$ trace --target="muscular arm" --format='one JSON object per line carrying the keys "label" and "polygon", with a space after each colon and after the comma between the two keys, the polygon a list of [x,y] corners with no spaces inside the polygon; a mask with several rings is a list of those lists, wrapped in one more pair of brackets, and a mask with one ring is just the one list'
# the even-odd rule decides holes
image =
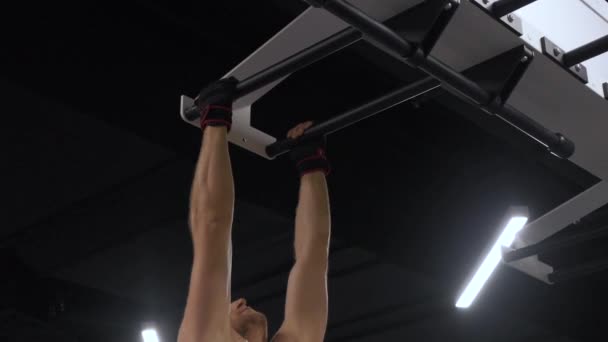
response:
{"label": "muscular arm", "polygon": [[274,339],[275,342],[295,341],[302,342],[322,342],[326,331],[328,310],[327,287],[328,252],[330,233],[330,216],[328,192],[325,176],[322,172],[315,172],[304,175],[301,179],[299,202],[296,213],[295,236],[295,253],[296,261],[289,277],[284,322]]}
{"label": "muscular arm", "polygon": [[225,340],[230,334],[229,318],[231,253],[231,229],[234,199],[234,189],[225,127],[206,127],[192,187],[190,210],[190,221],[194,252],[194,258],[187,302],[184,316],[178,338],[178,342],[192,342]]}

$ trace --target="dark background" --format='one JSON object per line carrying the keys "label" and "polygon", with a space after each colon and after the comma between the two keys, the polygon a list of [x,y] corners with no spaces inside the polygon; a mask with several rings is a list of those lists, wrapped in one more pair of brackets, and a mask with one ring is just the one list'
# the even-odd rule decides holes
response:
{"label": "dark background", "polygon": [[[7,5],[0,14],[2,25],[0,88],[2,96],[2,206],[0,221],[0,338],[5,341],[138,341],[142,324],[155,321],[163,341],[175,340],[185,301],[191,258],[187,221],[189,188],[200,143],[200,131],[179,119],[179,94],[195,94],[201,86],[222,76],[307,7],[297,0],[267,1],[180,2],[130,0],[118,4],[96,1],[68,5],[59,3]],[[607,277],[602,273],[550,286],[506,267],[500,267],[470,311],[455,311],[454,301],[510,205],[527,205],[533,220],[596,183],[598,179],[565,160],[557,160],[514,129],[453,98],[444,95],[429,101],[404,104],[329,137],[329,153],[334,171],[329,180],[333,213],[333,232],[329,274],[330,317],[326,341],[600,341],[604,333]],[[273,332],[281,322],[287,276],[292,261],[293,217],[297,193],[297,176],[286,157],[270,162],[237,147],[231,147],[237,195],[234,231],[233,296],[245,296],[253,306],[267,314]],[[362,42],[290,77],[255,105],[254,125],[278,137],[304,119],[322,120],[417,78],[419,74],[394,64]],[[605,238],[540,257],[558,269],[605,256]],[[601,209],[560,235],[604,225],[605,210]]]}

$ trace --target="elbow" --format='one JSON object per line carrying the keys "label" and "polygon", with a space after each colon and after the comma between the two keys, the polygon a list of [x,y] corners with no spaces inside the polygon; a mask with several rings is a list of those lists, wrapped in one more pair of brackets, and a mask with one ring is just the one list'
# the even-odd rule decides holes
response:
{"label": "elbow", "polygon": [[232,213],[230,212],[220,211],[212,209],[196,209],[190,211],[189,221],[191,230],[193,233],[202,232],[212,233],[224,231],[232,225]]}
{"label": "elbow", "polygon": [[210,195],[201,195],[199,196],[193,196],[190,203],[189,216],[189,222],[192,230],[209,229],[223,226],[232,223],[233,209],[233,202],[218,200],[213,201]]}

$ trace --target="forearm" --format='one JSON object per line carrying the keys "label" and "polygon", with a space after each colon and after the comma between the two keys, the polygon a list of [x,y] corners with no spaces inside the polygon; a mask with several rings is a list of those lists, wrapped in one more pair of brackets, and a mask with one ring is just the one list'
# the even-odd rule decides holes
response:
{"label": "forearm", "polygon": [[207,340],[219,340],[213,336],[226,336],[229,327],[226,319],[230,300],[229,282],[231,262],[230,241],[234,193],[225,127],[206,127],[201,150],[197,164],[191,193],[190,214],[190,222],[194,251],[194,256],[187,302],[181,327],[179,342],[185,342]]}
{"label": "forearm", "polygon": [[326,263],[328,254],[331,221],[328,191],[325,175],[321,172],[313,172],[305,175],[301,177],[301,181],[299,199],[296,215],[295,246],[296,262],[312,260],[318,260]]}
{"label": "forearm", "polygon": [[197,164],[192,188],[190,204],[190,223],[195,238],[200,230],[215,229],[229,229],[232,221],[234,201],[234,188],[230,163],[226,133],[224,127],[209,127],[205,132],[202,144],[203,144]]}

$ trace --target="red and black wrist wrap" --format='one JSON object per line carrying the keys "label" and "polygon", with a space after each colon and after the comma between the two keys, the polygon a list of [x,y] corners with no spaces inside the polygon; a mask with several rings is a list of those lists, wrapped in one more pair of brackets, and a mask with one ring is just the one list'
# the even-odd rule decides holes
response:
{"label": "red and black wrist wrap", "polygon": [[297,146],[290,152],[291,159],[295,162],[297,170],[301,177],[309,173],[321,171],[327,176],[331,173],[331,168],[325,150],[325,144],[324,139],[319,141],[303,144],[305,145]]}
{"label": "red and black wrist wrap", "polygon": [[222,126],[226,126],[229,132],[230,131],[232,122],[232,110],[231,106],[219,105],[207,105],[199,110],[201,115],[200,122],[201,129],[204,130],[206,126],[211,126],[215,127]]}
{"label": "red and black wrist wrap", "polygon": [[200,112],[200,124],[202,131],[207,126],[226,126],[229,132],[232,124],[232,104],[236,87],[238,81],[232,77],[231,78],[223,79],[213,83],[200,91],[197,102]]}

